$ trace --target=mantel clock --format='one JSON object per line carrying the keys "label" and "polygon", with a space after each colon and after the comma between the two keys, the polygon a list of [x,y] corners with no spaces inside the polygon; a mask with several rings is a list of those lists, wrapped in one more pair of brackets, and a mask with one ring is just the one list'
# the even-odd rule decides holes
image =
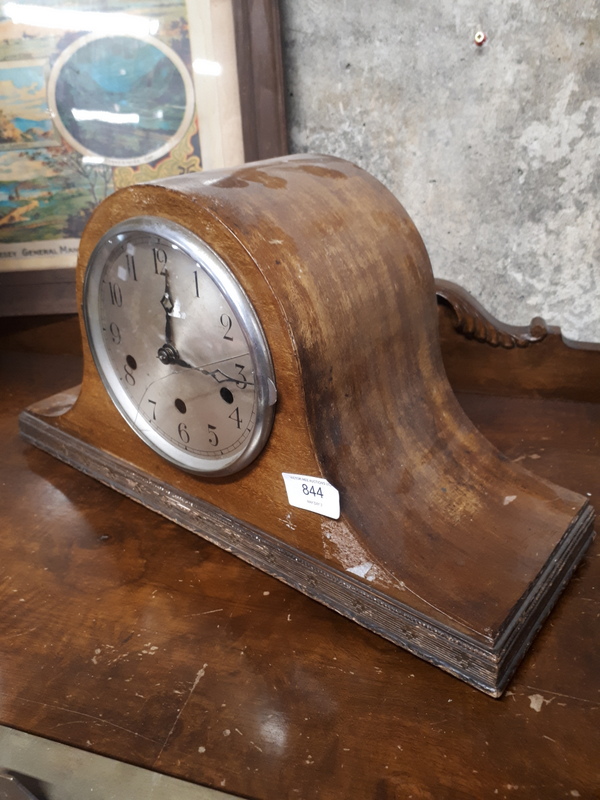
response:
{"label": "mantel clock", "polygon": [[477,431],[460,408],[446,378],[441,358],[432,272],[423,242],[401,204],[374,178],[349,162],[331,157],[299,155],[250,164],[234,169],[184,175],[117,191],[96,209],[80,241],[78,286],[84,341],[84,381],[75,403],[55,396],[21,415],[22,434],[33,443],[490,695],[499,696],[591,541],[593,512],[586,498],[536,477],[495,450]]}

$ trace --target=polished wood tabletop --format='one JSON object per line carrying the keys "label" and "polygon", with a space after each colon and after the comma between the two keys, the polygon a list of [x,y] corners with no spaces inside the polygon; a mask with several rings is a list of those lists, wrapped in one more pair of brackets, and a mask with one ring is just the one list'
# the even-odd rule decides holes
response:
{"label": "polished wood tabletop", "polygon": [[[244,797],[266,800],[289,798],[542,798],[597,797],[600,790],[600,675],[598,652],[600,637],[600,549],[596,540],[500,701],[490,698],[23,442],[18,435],[18,414],[27,405],[79,382],[81,358],[52,343],[53,329],[59,341],[65,330],[49,325],[35,348],[28,339],[4,335],[0,351],[0,723]],[[458,393],[462,405],[481,430],[510,458],[566,487],[595,498],[600,495],[600,404],[556,392],[488,392],[469,381],[469,393]],[[470,342],[467,347],[486,348],[491,362],[506,356],[485,343]],[[457,365],[448,347],[449,375]],[[495,390],[502,381],[502,370],[493,377]]]}

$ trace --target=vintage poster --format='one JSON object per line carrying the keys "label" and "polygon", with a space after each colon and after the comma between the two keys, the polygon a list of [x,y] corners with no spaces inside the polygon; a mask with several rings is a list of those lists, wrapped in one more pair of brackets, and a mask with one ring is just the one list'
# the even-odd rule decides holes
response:
{"label": "vintage poster", "polygon": [[118,0],[50,3],[39,0],[34,4],[15,2],[3,4],[0,14],[0,271],[30,270],[74,266],[80,234],[93,208],[116,188],[135,182],[202,169],[187,8],[183,0],[130,2],[125,6]]}

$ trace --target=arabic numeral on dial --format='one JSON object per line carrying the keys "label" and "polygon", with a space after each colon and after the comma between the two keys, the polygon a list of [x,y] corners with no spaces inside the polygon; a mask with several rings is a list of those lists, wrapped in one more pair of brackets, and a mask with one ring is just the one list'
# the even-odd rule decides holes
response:
{"label": "arabic numeral on dial", "polygon": [[155,274],[164,275],[167,262],[167,255],[166,251],[160,248],[155,247],[153,250],[153,254]]}
{"label": "arabic numeral on dial", "polygon": [[208,440],[210,444],[214,447],[218,446],[219,440],[216,431],[216,427],[208,423],[208,434],[209,432]]}
{"label": "arabic numeral on dial", "polygon": [[241,420],[238,407],[236,407],[234,411],[230,414],[228,418],[233,420],[236,424],[238,429],[240,429],[241,428],[242,420]]}
{"label": "arabic numeral on dial", "polygon": [[148,398],[148,403],[151,404],[152,408],[152,414],[151,421],[156,421],[156,411],[157,401],[152,400]]}
{"label": "arabic numeral on dial", "polygon": [[113,343],[117,345],[121,343],[121,335],[119,327],[116,323],[112,322],[109,327],[109,329]]}
{"label": "arabic numeral on dial", "polygon": [[194,271],[195,293],[195,297],[200,297],[199,289],[198,272],[199,271]]}
{"label": "arabic numeral on dial", "polygon": [[111,303],[113,306],[122,307],[122,303],[123,301],[121,289],[117,284],[109,281],[109,287]]}
{"label": "arabic numeral on dial", "polygon": [[125,377],[125,381],[131,386],[135,386],[136,381],[132,371],[131,367],[127,362],[124,366]]}
{"label": "arabic numeral on dial", "polygon": [[220,323],[223,328],[225,328],[225,333],[222,338],[229,341],[233,341],[233,337],[229,335],[232,327],[232,321],[229,315],[223,313],[220,318]]}
{"label": "arabic numeral on dial", "polygon": [[246,368],[245,365],[235,363],[237,364],[234,365],[237,370],[241,380],[236,381],[237,386],[241,389],[245,389],[248,385],[248,380],[243,371]]}
{"label": "arabic numeral on dial", "polygon": [[126,258],[127,270],[132,277],[134,281],[137,281],[137,277],[134,259],[133,255],[127,253]]}
{"label": "arabic numeral on dial", "polygon": [[181,440],[184,444],[188,444],[190,441],[190,436],[187,430],[186,424],[182,421],[178,426],[178,434]]}

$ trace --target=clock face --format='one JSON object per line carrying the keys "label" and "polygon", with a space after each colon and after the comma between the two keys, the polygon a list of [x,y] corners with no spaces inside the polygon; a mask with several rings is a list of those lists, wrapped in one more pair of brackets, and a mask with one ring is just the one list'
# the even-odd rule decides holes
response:
{"label": "clock face", "polygon": [[231,474],[248,465],[264,447],[271,429],[276,392],[271,357],[262,327],[246,294],[228,266],[206,243],[180,225],[160,218],[142,217],[121,222],[102,237],[89,260],[84,287],[84,317],[92,353],[101,377],[115,405],[136,433],[154,450],[183,469],[212,476]]}

